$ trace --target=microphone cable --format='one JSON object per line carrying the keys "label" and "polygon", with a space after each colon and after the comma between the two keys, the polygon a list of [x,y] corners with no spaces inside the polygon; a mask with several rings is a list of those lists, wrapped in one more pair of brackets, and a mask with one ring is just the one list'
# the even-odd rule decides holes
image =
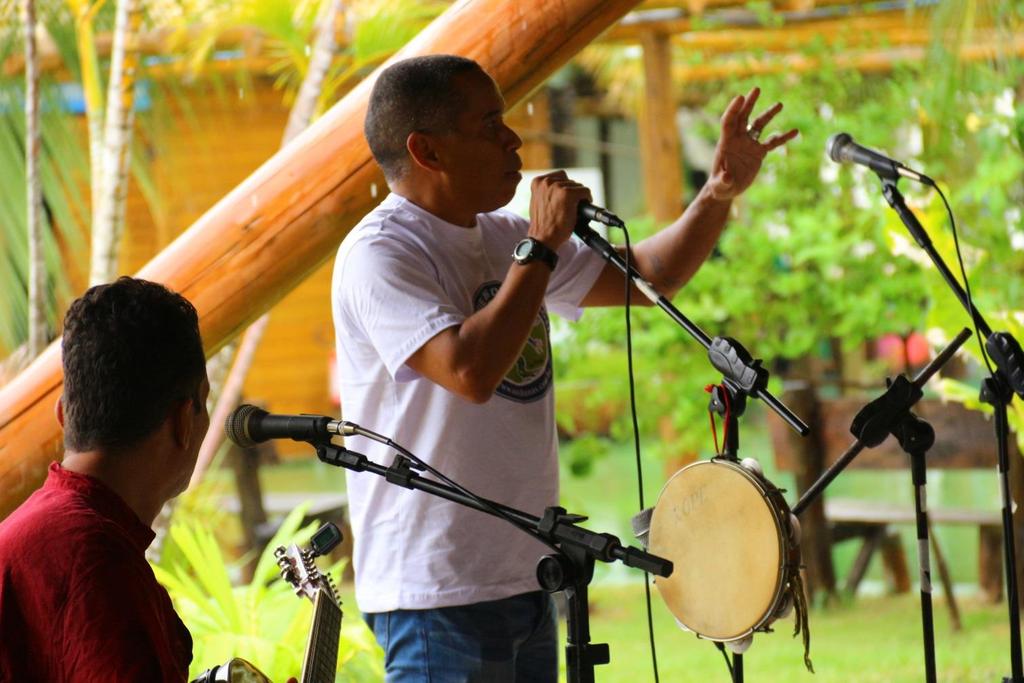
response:
{"label": "microphone cable", "polygon": [[966,294],[969,309],[969,313],[981,353],[981,357],[991,376],[996,376],[992,366],[979,330],[975,314],[976,310],[974,304],[969,281],[963,259],[954,215],[946,197],[937,183],[932,185],[940,197],[945,207],[950,221],[955,250]]}
{"label": "microphone cable", "polygon": [[[643,511],[645,507],[640,437],[636,400],[631,321],[632,279],[627,275],[625,279],[625,318],[628,384],[638,487],[639,510]],[[649,640],[655,683],[660,681],[657,661],[650,585],[651,581],[647,572],[643,572],[646,611]],[[626,272],[629,273],[632,260],[631,241],[624,222],[620,227],[624,235]]]}

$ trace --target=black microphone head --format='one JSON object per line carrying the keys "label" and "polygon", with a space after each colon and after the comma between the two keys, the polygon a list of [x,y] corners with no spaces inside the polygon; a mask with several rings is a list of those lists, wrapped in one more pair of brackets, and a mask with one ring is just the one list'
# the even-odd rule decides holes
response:
{"label": "black microphone head", "polygon": [[226,419],[224,427],[226,436],[235,444],[243,448],[250,448],[258,442],[249,435],[249,423],[252,418],[267,415],[267,411],[250,404],[243,404],[230,413]]}
{"label": "black microphone head", "polygon": [[842,152],[853,140],[852,136],[844,132],[840,132],[831,136],[826,143],[826,148],[828,156],[836,163],[842,163],[848,160]]}

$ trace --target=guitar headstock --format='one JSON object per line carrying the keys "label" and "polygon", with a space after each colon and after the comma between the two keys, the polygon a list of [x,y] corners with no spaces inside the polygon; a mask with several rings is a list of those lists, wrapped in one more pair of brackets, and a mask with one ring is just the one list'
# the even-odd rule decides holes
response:
{"label": "guitar headstock", "polygon": [[311,537],[309,548],[300,548],[296,543],[287,547],[279,546],[274,552],[282,578],[289,582],[294,588],[297,595],[304,596],[314,602],[318,593],[322,593],[337,604],[337,590],[331,577],[321,572],[315,564],[316,557],[327,554],[342,541],[342,534],[333,523],[326,523]]}

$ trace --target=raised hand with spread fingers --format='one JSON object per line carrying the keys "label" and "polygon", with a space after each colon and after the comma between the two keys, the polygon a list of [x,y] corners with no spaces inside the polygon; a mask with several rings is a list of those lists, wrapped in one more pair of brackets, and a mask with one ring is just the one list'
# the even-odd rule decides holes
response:
{"label": "raised hand with spread fingers", "polygon": [[755,87],[745,96],[736,96],[729,104],[721,119],[721,135],[717,145],[712,169],[708,183],[713,198],[723,200],[735,198],[750,186],[760,170],[763,161],[767,153],[784,145],[799,133],[795,128],[783,133],[776,133],[764,140],[760,139],[766,127],[784,107],[781,103],[776,103],[751,121],[750,118],[760,95],[760,89]]}

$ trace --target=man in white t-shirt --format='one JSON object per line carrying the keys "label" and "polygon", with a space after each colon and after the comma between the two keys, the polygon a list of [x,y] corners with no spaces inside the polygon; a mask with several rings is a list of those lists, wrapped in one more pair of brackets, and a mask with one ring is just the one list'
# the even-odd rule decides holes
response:
{"label": "man in white t-shirt", "polygon": [[[548,311],[576,320],[583,307],[618,305],[625,299],[622,275],[571,236],[580,202],[590,200],[590,191],[558,170],[533,180],[529,221],[504,210],[521,179],[520,138],[502,121],[505,103],[494,81],[472,60],[440,54],[400,61],[381,73],[371,95],[364,129],[371,149],[386,176],[392,193],[349,234],[339,250],[333,278],[332,301],[344,417],[387,435],[475,494],[539,516],[559,499]],[[385,651],[388,681],[557,681],[557,631],[551,597],[539,591],[534,566],[549,549],[505,521],[367,474],[348,473],[348,492],[355,542],[356,600]],[[634,247],[633,262],[660,292],[674,294],[706,259],[724,226],[732,200],[752,183],[766,153],[797,135],[795,130],[758,142],[761,131],[781,109],[779,103],[748,123],[759,92],[734,98],[725,113],[711,178],[678,221]],[[388,465],[395,455],[379,444],[361,440],[351,446]]]}

